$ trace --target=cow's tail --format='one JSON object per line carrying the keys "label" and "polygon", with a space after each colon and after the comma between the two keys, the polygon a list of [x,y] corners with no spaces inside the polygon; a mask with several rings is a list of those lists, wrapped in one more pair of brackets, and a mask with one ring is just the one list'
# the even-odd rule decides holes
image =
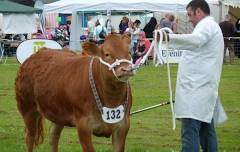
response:
{"label": "cow's tail", "polygon": [[43,143],[44,139],[44,118],[40,113],[39,119],[38,117],[37,122],[36,134],[35,138],[34,145],[37,146]]}

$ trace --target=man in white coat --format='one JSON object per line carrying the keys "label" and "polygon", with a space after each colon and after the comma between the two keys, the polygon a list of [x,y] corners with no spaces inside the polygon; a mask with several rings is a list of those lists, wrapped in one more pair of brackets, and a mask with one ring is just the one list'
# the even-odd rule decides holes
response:
{"label": "man in white coat", "polygon": [[180,119],[182,123],[182,152],[199,152],[201,144],[203,152],[218,152],[216,135],[213,120],[214,109],[218,95],[218,90],[222,67],[224,48],[224,42],[222,33],[220,28],[213,18],[209,16],[210,12],[209,6],[205,0],[192,0],[186,7],[189,20],[195,28],[191,34],[168,34],[169,43],[169,47],[177,49],[188,50],[183,52],[181,61],[179,64],[178,75],[176,88],[175,107],[175,114],[176,118]]}

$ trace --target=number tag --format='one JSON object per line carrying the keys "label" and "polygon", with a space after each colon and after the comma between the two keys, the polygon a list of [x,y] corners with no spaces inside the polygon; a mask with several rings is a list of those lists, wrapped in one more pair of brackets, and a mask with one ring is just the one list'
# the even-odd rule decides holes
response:
{"label": "number tag", "polygon": [[103,107],[102,109],[103,111],[102,118],[104,122],[114,124],[112,123],[116,123],[122,120],[124,116],[124,108],[121,104],[119,107],[115,108],[111,108]]}

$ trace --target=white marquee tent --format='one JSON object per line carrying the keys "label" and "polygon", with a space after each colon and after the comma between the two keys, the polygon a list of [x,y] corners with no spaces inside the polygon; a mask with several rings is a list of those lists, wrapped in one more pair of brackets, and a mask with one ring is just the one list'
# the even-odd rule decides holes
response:
{"label": "white marquee tent", "polygon": [[40,14],[42,11],[42,10],[34,8],[16,3],[9,1],[4,0],[0,0],[0,31],[5,34],[14,34],[27,33],[31,33],[36,32],[35,13],[38,14],[36,13]]}

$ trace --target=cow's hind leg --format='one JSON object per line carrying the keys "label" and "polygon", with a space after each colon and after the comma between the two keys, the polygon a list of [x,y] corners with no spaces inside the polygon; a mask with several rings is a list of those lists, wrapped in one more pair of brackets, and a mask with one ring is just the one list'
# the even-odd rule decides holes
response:
{"label": "cow's hind leg", "polygon": [[25,124],[26,134],[26,140],[27,148],[28,152],[32,152],[35,145],[42,143],[43,139],[43,128],[42,123],[43,119],[41,115],[36,111],[32,111],[25,113],[23,116]]}
{"label": "cow's hind leg", "polygon": [[50,137],[49,142],[51,146],[52,152],[58,152],[58,144],[60,137],[61,132],[64,127],[64,126],[59,125],[54,123],[53,122],[50,130]]}
{"label": "cow's hind leg", "polygon": [[34,147],[39,144],[43,141],[43,118],[39,111],[38,113],[37,106],[33,100],[31,100],[32,98],[27,99],[20,95],[24,94],[19,91],[18,90],[16,96],[18,109],[22,116],[25,124],[26,138],[25,138],[28,152],[32,152]]}
{"label": "cow's hind leg", "polygon": [[78,121],[76,126],[77,128],[78,134],[80,142],[82,146],[83,152],[95,152],[92,142],[92,133],[88,125],[87,120],[88,119],[83,118],[79,120]]}

